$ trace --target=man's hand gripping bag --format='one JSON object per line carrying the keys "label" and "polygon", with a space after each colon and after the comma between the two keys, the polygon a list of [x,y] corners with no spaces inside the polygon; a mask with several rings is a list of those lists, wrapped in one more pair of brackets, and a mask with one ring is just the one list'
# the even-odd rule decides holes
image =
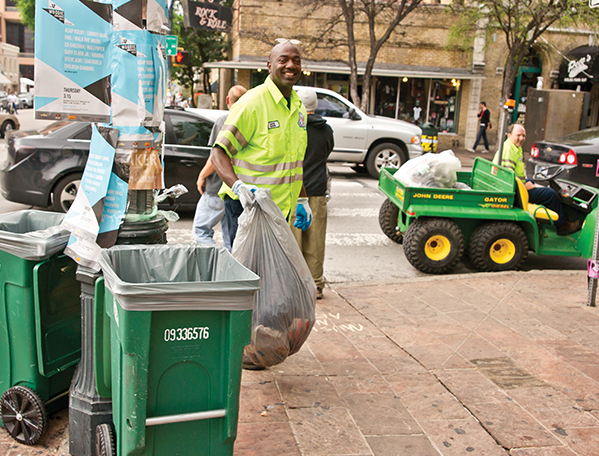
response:
{"label": "man's hand gripping bag", "polygon": [[252,342],[244,349],[244,361],[263,367],[269,367],[283,362],[288,356],[297,352],[306,340],[315,322],[316,286],[306,263],[289,226],[278,206],[274,202],[268,189],[258,189],[253,194],[253,200],[245,208],[239,219],[239,225],[233,248],[233,256],[242,264],[261,277],[261,288],[257,294],[253,310],[252,329]]}

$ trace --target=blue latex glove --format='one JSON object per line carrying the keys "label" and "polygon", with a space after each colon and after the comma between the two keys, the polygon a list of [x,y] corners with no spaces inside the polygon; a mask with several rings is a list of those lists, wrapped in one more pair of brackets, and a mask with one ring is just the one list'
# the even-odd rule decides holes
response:
{"label": "blue latex glove", "polygon": [[232,186],[232,190],[239,199],[244,209],[249,203],[253,202],[253,194],[258,188],[256,186],[242,182],[241,180],[237,180]]}
{"label": "blue latex glove", "polygon": [[311,226],[312,220],[312,213],[311,209],[309,205],[308,198],[299,198],[297,202],[296,209],[296,220],[293,226],[305,231]]}

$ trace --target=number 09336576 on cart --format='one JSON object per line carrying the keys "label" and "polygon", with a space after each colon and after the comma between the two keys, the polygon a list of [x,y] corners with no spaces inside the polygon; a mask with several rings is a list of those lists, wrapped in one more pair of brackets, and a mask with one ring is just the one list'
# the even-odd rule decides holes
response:
{"label": "number 09336576 on cart", "polygon": [[183,341],[194,340],[209,339],[209,327],[188,327],[186,328],[179,328],[165,329],[164,334],[164,339],[166,342],[175,341]]}

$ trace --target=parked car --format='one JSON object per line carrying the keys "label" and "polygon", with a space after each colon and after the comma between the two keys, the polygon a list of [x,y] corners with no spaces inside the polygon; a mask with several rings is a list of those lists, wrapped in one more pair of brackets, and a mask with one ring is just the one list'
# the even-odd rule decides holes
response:
{"label": "parked car", "polygon": [[[0,172],[0,190],[4,198],[10,201],[65,212],[69,209],[76,195],[87,160],[91,139],[92,128],[90,123],[60,121],[52,124],[37,134],[29,134],[21,131],[10,134],[7,143],[7,160]],[[180,109],[165,109],[166,131],[164,153],[164,172],[165,184],[167,188],[180,183],[188,189],[188,193],[179,197],[176,202],[182,210],[194,210],[200,195],[196,186],[197,177],[210,154],[210,148],[207,146],[213,123],[212,119]]]}
{"label": "parked car", "polygon": [[551,141],[536,141],[531,148],[531,156],[527,162],[527,176],[535,180],[535,182],[543,184],[554,178],[561,178],[599,188],[598,166],[599,154],[599,127],[595,127],[576,132]]}
{"label": "parked car", "polygon": [[24,92],[18,94],[19,102],[19,109],[29,108],[33,108],[34,102],[34,94],[31,92]]}
{"label": "parked car", "polygon": [[5,138],[8,132],[20,129],[20,124],[18,119],[15,115],[6,113],[0,113],[0,137]]}
{"label": "parked car", "polygon": [[366,114],[344,97],[333,91],[321,88],[314,88],[318,97],[318,106],[315,113],[324,117],[333,129],[335,146],[329,157],[328,162],[342,162],[355,164],[354,169],[361,171],[366,171],[373,177],[378,179],[381,167],[393,167],[398,168],[409,159],[419,156],[424,152],[421,143],[422,130],[414,124],[381,116],[370,115]]}

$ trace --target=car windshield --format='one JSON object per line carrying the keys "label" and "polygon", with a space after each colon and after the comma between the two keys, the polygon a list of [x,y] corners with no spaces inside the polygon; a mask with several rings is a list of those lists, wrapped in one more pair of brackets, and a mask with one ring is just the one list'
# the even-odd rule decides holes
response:
{"label": "car windshield", "polygon": [[59,121],[51,124],[39,131],[39,134],[46,136],[57,131],[66,126],[72,124],[72,122],[68,121]]}
{"label": "car windshield", "polygon": [[336,98],[329,95],[325,94],[318,93],[318,106],[314,113],[326,117],[349,118],[349,110],[348,106]]}
{"label": "car windshield", "polygon": [[589,128],[565,136],[560,139],[568,141],[599,141],[599,128]]}

